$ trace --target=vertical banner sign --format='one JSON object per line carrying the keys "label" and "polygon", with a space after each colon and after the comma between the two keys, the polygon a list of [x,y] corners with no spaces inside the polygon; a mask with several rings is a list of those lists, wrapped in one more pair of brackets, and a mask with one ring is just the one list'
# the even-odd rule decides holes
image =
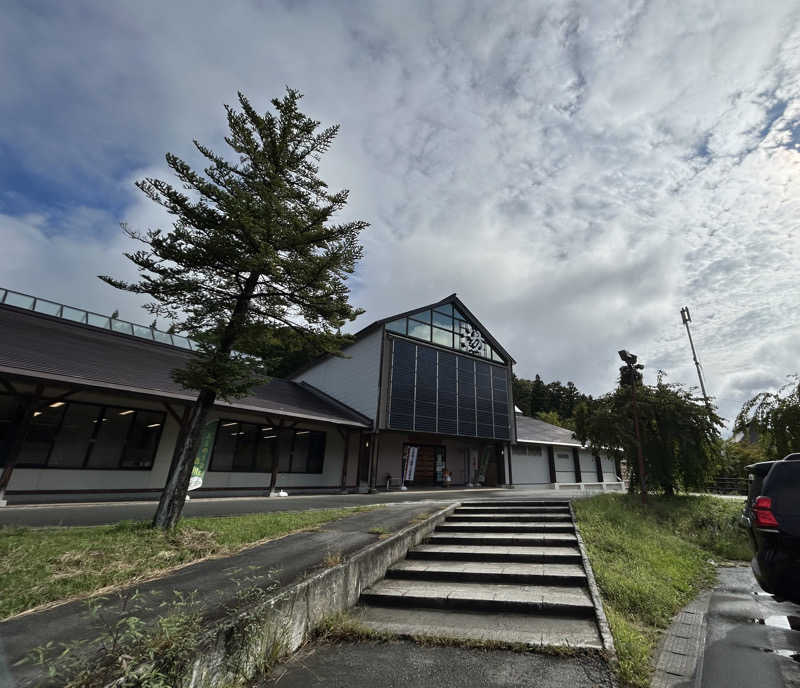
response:
{"label": "vertical banner sign", "polygon": [[206,473],[213,448],[218,420],[207,423],[201,436],[199,447],[195,460],[188,489],[191,491],[199,488],[202,484]]}
{"label": "vertical banner sign", "polygon": [[413,481],[415,473],[418,451],[418,447],[414,446],[410,446],[408,449],[408,458],[406,464],[406,470],[404,478],[405,481]]}
{"label": "vertical banner sign", "polygon": [[488,445],[483,448],[480,459],[480,464],[478,470],[477,482],[483,484],[486,480],[486,474],[490,456],[493,450],[492,445]]}

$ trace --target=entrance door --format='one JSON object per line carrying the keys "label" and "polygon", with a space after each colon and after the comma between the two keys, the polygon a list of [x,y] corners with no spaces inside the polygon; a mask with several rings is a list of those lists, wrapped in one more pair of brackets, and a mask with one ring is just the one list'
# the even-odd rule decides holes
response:
{"label": "entrance door", "polygon": [[416,485],[429,485],[438,484],[443,481],[443,474],[446,465],[445,460],[445,448],[441,446],[425,445],[408,445],[417,447],[418,451],[415,470],[413,480],[407,482]]}

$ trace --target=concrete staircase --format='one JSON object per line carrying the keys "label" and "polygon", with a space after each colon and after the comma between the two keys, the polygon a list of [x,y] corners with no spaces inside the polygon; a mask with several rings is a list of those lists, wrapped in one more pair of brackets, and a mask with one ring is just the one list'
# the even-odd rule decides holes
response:
{"label": "concrete staircase", "polygon": [[601,648],[602,644],[568,502],[560,501],[475,501],[461,504],[424,543],[409,551],[405,559],[387,569],[386,577],[362,592],[356,615],[363,624],[374,629],[407,636],[430,636],[527,644]]}

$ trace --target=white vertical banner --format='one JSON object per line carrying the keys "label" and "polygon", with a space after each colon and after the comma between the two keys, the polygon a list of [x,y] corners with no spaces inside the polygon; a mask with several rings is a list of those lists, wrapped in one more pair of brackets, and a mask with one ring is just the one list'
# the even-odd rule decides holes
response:
{"label": "white vertical banner", "polygon": [[418,447],[414,446],[408,446],[408,457],[406,463],[406,468],[404,476],[404,481],[413,481],[414,479],[416,465],[418,453]]}

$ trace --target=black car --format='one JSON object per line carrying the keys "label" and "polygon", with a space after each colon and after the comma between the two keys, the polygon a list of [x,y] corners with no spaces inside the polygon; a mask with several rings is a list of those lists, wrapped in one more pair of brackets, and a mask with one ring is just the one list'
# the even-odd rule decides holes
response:
{"label": "black car", "polygon": [[760,586],[767,592],[800,604],[800,453],[793,453],[778,461],[762,462],[748,466],[748,498],[742,517],[742,523],[748,530],[754,553],[751,564],[753,572]]}

